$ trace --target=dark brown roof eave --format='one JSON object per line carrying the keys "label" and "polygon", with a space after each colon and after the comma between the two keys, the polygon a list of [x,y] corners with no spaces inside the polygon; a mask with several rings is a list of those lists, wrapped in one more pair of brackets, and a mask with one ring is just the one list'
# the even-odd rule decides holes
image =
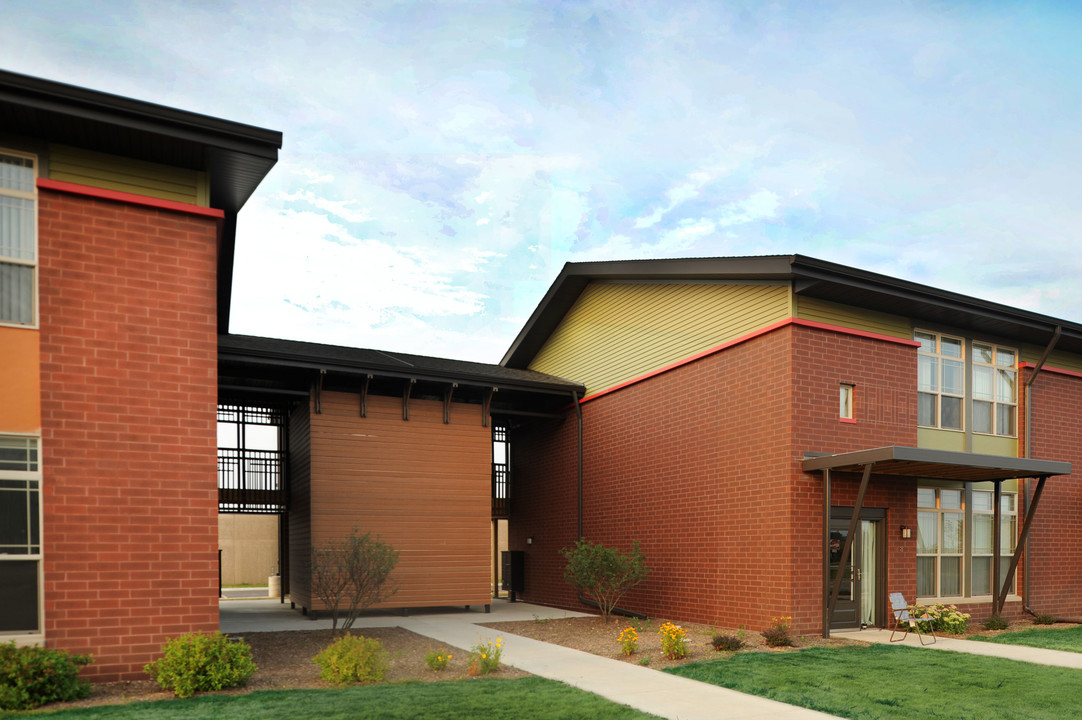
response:
{"label": "dark brown roof eave", "polygon": [[865,466],[871,464],[873,476],[887,476],[972,482],[981,482],[1022,478],[1034,478],[1071,475],[1071,464],[1067,462],[897,446],[886,446],[836,454],[806,453],[802,465],[804,472],[862,472]]}

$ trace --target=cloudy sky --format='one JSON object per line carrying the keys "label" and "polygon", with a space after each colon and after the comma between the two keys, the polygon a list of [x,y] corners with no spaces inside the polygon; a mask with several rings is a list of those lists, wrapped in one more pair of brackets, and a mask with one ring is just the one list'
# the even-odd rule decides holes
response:
{"label": "cloudy sky", "polygon": [[231,331],[497,363],[565,261],[801,253],[1082,322],[1082,11],[1067,2],[513,2],[98,1],[0,0],[5,24],[0,67],[282,131],[281,160],[241,212]]}

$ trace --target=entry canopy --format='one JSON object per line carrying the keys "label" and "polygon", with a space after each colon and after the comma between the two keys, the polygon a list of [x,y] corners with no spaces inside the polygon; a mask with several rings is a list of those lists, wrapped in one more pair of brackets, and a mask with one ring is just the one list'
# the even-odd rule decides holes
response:
{"label": "entry canopy", "polygon": [[938,450],[900,446],[888,446],[836,454],[805,453],[803,471],[863,472],[865,466],[874,465],[874,474],[879,477],[888,476],[974,482],[996,481],[1018,478],[1041,478],[1071,474],[1071,464],[1066,462]]}

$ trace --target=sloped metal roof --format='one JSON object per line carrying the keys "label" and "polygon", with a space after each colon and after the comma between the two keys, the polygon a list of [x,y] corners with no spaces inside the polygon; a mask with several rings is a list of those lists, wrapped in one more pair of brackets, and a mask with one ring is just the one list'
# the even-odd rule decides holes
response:
{"label": "sloped metal roof", "polygon": [[835,454],[806,453],[802,465],[804,471],[862,472],[866,465],[873,464],[873,475],[975,482],[1071,475],[1071,464],[1066,462],[938,450],[900,446],[882,447]]}

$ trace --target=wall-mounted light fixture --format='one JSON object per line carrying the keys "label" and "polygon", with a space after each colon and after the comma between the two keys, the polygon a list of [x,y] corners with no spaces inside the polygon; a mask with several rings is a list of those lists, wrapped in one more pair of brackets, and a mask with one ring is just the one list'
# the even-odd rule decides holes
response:
{"label": "wall-mounted light fixture", "polygon": [[912,537],[912,531],[910,527],[903,525],[901,528],[901,537],[904,539],[908,539]]}
{"label": "wall-mounted light fixture", "polygon": [[527,537],[526,540],[527,545],[532,545],[533,541],[533,537]]}

